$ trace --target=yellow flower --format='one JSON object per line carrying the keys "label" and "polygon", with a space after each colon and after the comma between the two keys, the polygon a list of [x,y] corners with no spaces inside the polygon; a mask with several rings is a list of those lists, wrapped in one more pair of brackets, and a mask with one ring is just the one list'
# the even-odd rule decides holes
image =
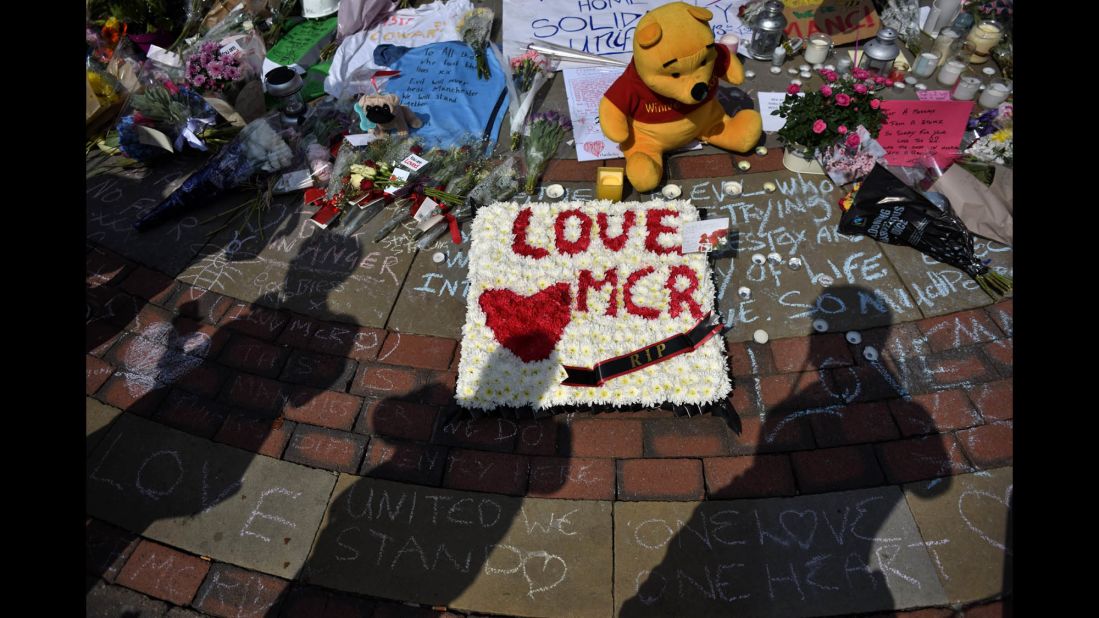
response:
{"label": "yellow flower", "polygon": [[1010,129],[1003,129],[993,134],[989,140],[1002,143],[1013,138],[1013,130],[1009,128]]}

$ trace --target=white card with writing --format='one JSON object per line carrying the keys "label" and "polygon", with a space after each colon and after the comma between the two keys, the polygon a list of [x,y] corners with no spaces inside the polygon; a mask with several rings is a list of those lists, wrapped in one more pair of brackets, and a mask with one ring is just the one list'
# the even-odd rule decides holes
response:
{"label": "white card with writing", "polygon": [[417,171],[429,162],[428,161],[414,154],[411,154],[400,162],[401,164],[413,171]]}
{"label": "white card with writing", "polygon": [[698,253],[708,253],[726,242],[729,224],[729,217],[724,217],[684,223],[682,230],[682,250],[683,254]]}
{"label": "white card with writing", "polygon": [[150,45],[149,49],[146,55],[150,59],[161,64],[172,67],[182,67],[182,61],[179,55],[154,45]]}
{"label": "white card with writing", "polygon": [[273,190],[275,194],[281,194],[288,193],[308,188],[313,186],[313,179],[309,170],[297,170],[284,174],[280,177]]}
{"label": "white card with writing", "polygon": [[414,214],[413,217],[418,223],[422,223],[430,217],[438,213],[439,212],[438,203],[433,200],[429,197],[425,197],[420,206]]}
{"label": "white card with writing", "polygon": [[353,146],[364,146],[377,139],[379,137],[372,132],[366,132],[368,133],[352,134],[345,136],[346,141]]}

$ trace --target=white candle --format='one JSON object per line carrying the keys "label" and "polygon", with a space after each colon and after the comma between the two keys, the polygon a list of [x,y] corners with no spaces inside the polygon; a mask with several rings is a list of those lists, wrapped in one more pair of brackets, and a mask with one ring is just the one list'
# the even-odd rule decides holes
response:
{"label": "white candle", "polygon": [[951,59],[941,68],[937,76],[937,81],[942,84],[949,86],[957,82],[960,75],[967,65],[963,62],[956,59]]}
{"label": "white candle", "polygon": [[995,107],[1004,102],[1011,92],[1011,87],[1008,83],[998,80],[993,80],[986,88],[979,97],[978,104],[986,108],[990,108]]}
{"label": "white candle", "polygon": [[912,70],[912,73],[919,77],[925,78],[930,77],[938,66],[939,62],[939,53],[932,51],[920,53],[915,62],[915,65]]}
{"label": "white candle", "polygon": [[952,94],[952,98],[958,100],[973,100],[979,90],[981,83],[978,78],[971,76],[962,76],[956,85]]}
{"label": "white candle", "polygon": [[818,32],[813,34],[808,37],[808,42],[804,54],[804,61],[810,64],[822,64],[827,57],[832,45],[832,40],[827,34]]}
{"label": "white candle", "polygon": [[738,36],[734,34],[725,34],[719,39],[720,44],[725,45],[734,57],[736,56],[740,40]]}

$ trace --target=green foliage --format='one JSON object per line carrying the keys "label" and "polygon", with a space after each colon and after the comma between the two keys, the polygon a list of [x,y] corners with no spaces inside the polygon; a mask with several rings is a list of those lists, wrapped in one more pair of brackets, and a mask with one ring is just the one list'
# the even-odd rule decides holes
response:
{"label": "green foliage", "polygon": [[[865,126],[872,137],[877,137],[883,124],[887,118],[884,110],[879,107],[875,110],[874,105],[880,106],[880,100],[874,92],[885,87],[871,79],[857,80],[849,74],[823,86],[831,89],[830,95],[825,96],[820,89],[810,92],[805,92],[803,96],[788,93],[781,105],[772,114],[786,119],[785,125],[778,131],[778,135],[786,145],[797,145],[807,147],[812,152],[819,148],[826,148],[843,140],[846,136],[838,130],[842,127],[853,133],[859,125]],[[825,123],[825,129],[818,133],[813,129],[819,119]],[[860,84],[866,88],[864,93],[856,92],[855,87]],[[845,96],[849,99],[848,105],[840,105]]]}

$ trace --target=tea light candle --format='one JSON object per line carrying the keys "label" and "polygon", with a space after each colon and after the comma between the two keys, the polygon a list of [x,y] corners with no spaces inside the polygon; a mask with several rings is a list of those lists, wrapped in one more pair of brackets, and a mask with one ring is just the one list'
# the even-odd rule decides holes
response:
{"label": "tea light candle", "polygon": [[737,168],[742,171],[748,171],[751,167],[751,163],[743,159],[737,162]]}
{"label": "tea light candle", "polygon": [[803,71],[799,73],[799,76],[804,79],[811,79],[812,75],[813,74],[809,71]]}
{"label": "tea light candle", "polygon": [[1004,34],[1003,29],[997,22],[990,20],[983,20],[970,30],[966,40],[973,45],[973,52],[969,59],[970,63],[978,64],[986,62],[990,56],[990,50],[1000,42]]}
{"label": "tea light candle", "polygon": [[981,83],[979,79],[973,76],[963,76],[956,84],[952,93],[952,98],[956,100],[973,100],[979,90]]}
{"label": "tea light candle", "polygon": [[620,167],[601,167],[597,169],[596,188],[595,199],[607,199],[613,201],[621,201],[623,192],[624,178],[624,168]]}
{"label": "tea light candle", "polygon": [[[744,72],[744,74],[747,79],[751,79],[755,77],[756,73],[753,70],[749,69]],[[772,68],[776,68],[778,67],[774,67]]]}
{"label": "tea light candle", "polygon": [[782,71],[781,67],[777,66],[771,66],[769,71],[773,74],[780,74]]}
{"label": "tea light candle", "polygon": [[938,66],[940,58],[940,54],[934,51],[928,51],[920,54],[915,61],[915,65],[912,70],[913,75],[924,78],[930,77]]}
{"label": "tea light candle", "polygon": [[681,194],[681,190],[679,186],[674,184],[667,184],[662,190],[662,195],[667,199],[674,199],[678,198]]}
{"label": "tea light candle", "polygon": [[950,86],[956,83],[962,71],[966,68],[966,64],[960,60],[956,59],[951,59],[942,66],[936,78],[939,83],[945,85]]}
{"label": "tea light candle", "polygon": [[851,58],[847,55],[843,55],[837,60],[836,65],[836,71],[840,74],[845,74],[850,72],[852,68],[853,62]]}
{"label": "tea light candle", "polygon": [[990,82],[980,96],[978,102],[982,107],[989,108],[997,107],[1007,99],[1011,91],[1011,83],[998,79]]}

